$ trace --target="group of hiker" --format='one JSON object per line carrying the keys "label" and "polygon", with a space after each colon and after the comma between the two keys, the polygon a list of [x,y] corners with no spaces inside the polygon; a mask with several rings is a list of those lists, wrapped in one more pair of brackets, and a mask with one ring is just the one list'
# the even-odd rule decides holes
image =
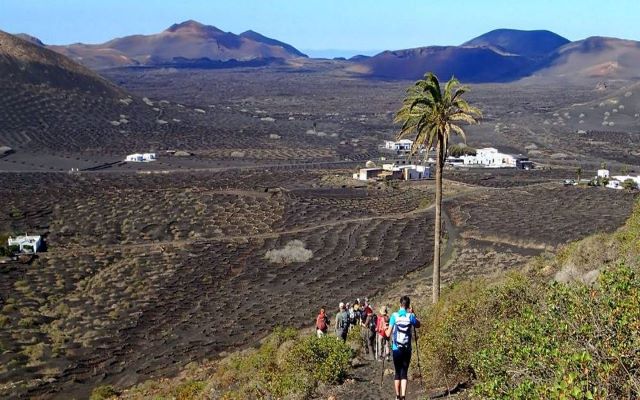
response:
{"label": "group of hiker", "polygon": [[[411,309],[409,296],[401,296],[400,301],[400,308],[390,315],[386,306],[381,306],[377,314],[366,297],[364,300],[356,299],[353,304],[340,302],[333,326],[334,333],[338,340],[346,341],[350,331],[359,329],[365,353],[373,360],[382,361],[389,361],[392,355],[395,370],[394,385],[396,393],[396,399],[404,400],[407,386],[408,371],[411,359],[412,333],[420,326],[420,322]],[[316,333],[318,337],[328,335],[330,327],[330,319],[323,306],[316,318]]]}

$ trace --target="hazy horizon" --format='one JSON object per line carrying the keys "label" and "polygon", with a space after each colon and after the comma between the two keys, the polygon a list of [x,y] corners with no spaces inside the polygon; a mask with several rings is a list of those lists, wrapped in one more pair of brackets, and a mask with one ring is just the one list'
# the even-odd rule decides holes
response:
{"label": "hazy horizon", "polygon": [[[429,4],[416,0],[368,2],[357,0],[344,4],[337,0],[301,2],[290,0],[276,0],[268,2],[253,0],[239,0],[233,3],[209,2],[198,0],[186,0],[178,3],[165,0],[132,2],[123,0],[101,1],[62,0],[54,2],[43,0],[3,0],[3,11],[0,15],[0,29],[12,33],[25,33],[35,36],[47,44],[62,45],[80,42],[89,44],[102,43],[117,37],[160,32],[173,24],[191,19],[238,34],[247,30],[254,30],[264,35],[287,43],[314,57],[348,57],[358,54],[372,55],[384,50],[393,50],[433,45],[457,45],[494,29],[549,30],[573,41],[592,36],[607,36],[625,39],[640,39],[640,26],[635,21],[635,16],[640,14],[640,2],[625,0],[610,2],[607,8],[596,0],[555,2],[549,0],[531,1],[514,4],[505,0],[495,0],[480,3],[463,0],[452,9],[450,2],[436,1]],[[454,23],[449,22],[446,16],[455,10]]]}

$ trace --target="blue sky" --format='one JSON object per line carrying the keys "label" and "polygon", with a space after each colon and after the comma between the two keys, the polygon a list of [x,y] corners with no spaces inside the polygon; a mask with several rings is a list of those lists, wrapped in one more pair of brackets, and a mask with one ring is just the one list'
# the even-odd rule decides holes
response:
{"label": "blue sky", "polygon": [[236,33],[251,29],[271,37],[287,42],[312,55],[352,55],[357,52],[371,53],[386,49],[398,49],[437,44],[442,45],[458,44],[495,28],[549,29],[573,41],[595,35],[640,40],[640,0],[615,0],[605,1],[583,0],[447,0],[173,0],[0,0],[0,30],[16,33],[30,33],[48,44],[99,43],[117,37],[140,33],[147,34],[159,32],[174,23],[192,19]]}

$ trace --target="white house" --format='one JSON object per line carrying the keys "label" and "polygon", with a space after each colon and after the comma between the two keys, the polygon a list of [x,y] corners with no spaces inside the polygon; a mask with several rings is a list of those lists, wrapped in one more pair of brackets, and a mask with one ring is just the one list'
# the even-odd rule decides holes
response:
{"label": "white house", "polygon": [[26,234],[23,236],[17,236],[16,238],[8,237],[8,246],[17,246],[20,252],[27,253],[36,253],[41,248],[42,242],[42,238],[38,235],[34,235],[30,236]]}
{"label": "white house", "polygon": [[456,158],[452,157],[448,157],[446,161],[447,164],[455,166],[474,166],[490,168],[512,168],[529,169],[533,167],[533,165],[526,157],[513,155],[499,152],[496,148],[482,148],[476,150],[476,155],[463,155]]}
{"label": "white house", "polygon": [[[475,158],[479,164],[491,167],[516,167],[516,157],[512,155],[499,152],[496,148],[484,148],[480,149],[477,149]],[[468,158],[474,156],[467,156]]]}
{"label": "white house", "polygon": [[131,154],[126,156],[125,161],[128,162],[148,162],[155,161],[156,159],[156,154],[154,153],[134,153],[136,154]]}
{"label": "white house", "polygon": [[631,180],[635,182],[638,188],[639,186],[640,188],[640,176],[633,176],[627,175],[624,175],[620,176],[613,176],[612,179],[615,180],[619,181],[620,183],[621,184],[627,180]]}
{"label": "white house", "polygon": [[597,172],[597,177],[600,178],[607,179],[610,177],[610,173],[609,170],[605,169],[598,169]]}
{"label": "white house", "polygon": [[408,139],[402,139],[398,141],[385,141],[384,144],[384,148],[390,150],[398,151],[403,152],[408,152],[412,149],[413,141]]}
{"label": "white house", "polygon": [[377,178],[383,171],[383,169],[378,167],[373,167],[375,168],[363,168],[359,170],[359,173],[355,174],[354,173],[354,178],[359,180],[364,181]]}
{"label": "white house", "polygon": [[400,165],[393,163],[388,164],[383,164],[382,168],[378,167],[374,168],[361,168],[358,173],[353,173],[353,178],[364,181],[381,178],[407,180],[419,180],[431,178],[431,170],[430,166],[409,164],[407,165]]}
{"label": "white house", "polygon": [[393,141],[385,140],[384,143],[384,148],[390,150],[394,150],[395,148],[395,143],[397,142]]}
{"label": "white house", "polygon": [[403,173],[403,180],[418,180],[427,179],[431,178],[431,169],[429,166],[421,165],[409,165],[400,167]]}

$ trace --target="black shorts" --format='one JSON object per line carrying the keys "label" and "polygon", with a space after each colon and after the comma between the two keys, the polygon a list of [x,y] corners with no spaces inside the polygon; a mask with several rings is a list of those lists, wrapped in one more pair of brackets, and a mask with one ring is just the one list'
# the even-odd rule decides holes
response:
{"label": "black shorts", "polygon": [[396,350],[393,350],[393,361],[395,369],[395,380],[404,380],[408,379],[408,372],[411,359],[411,347],[400,347]]}

